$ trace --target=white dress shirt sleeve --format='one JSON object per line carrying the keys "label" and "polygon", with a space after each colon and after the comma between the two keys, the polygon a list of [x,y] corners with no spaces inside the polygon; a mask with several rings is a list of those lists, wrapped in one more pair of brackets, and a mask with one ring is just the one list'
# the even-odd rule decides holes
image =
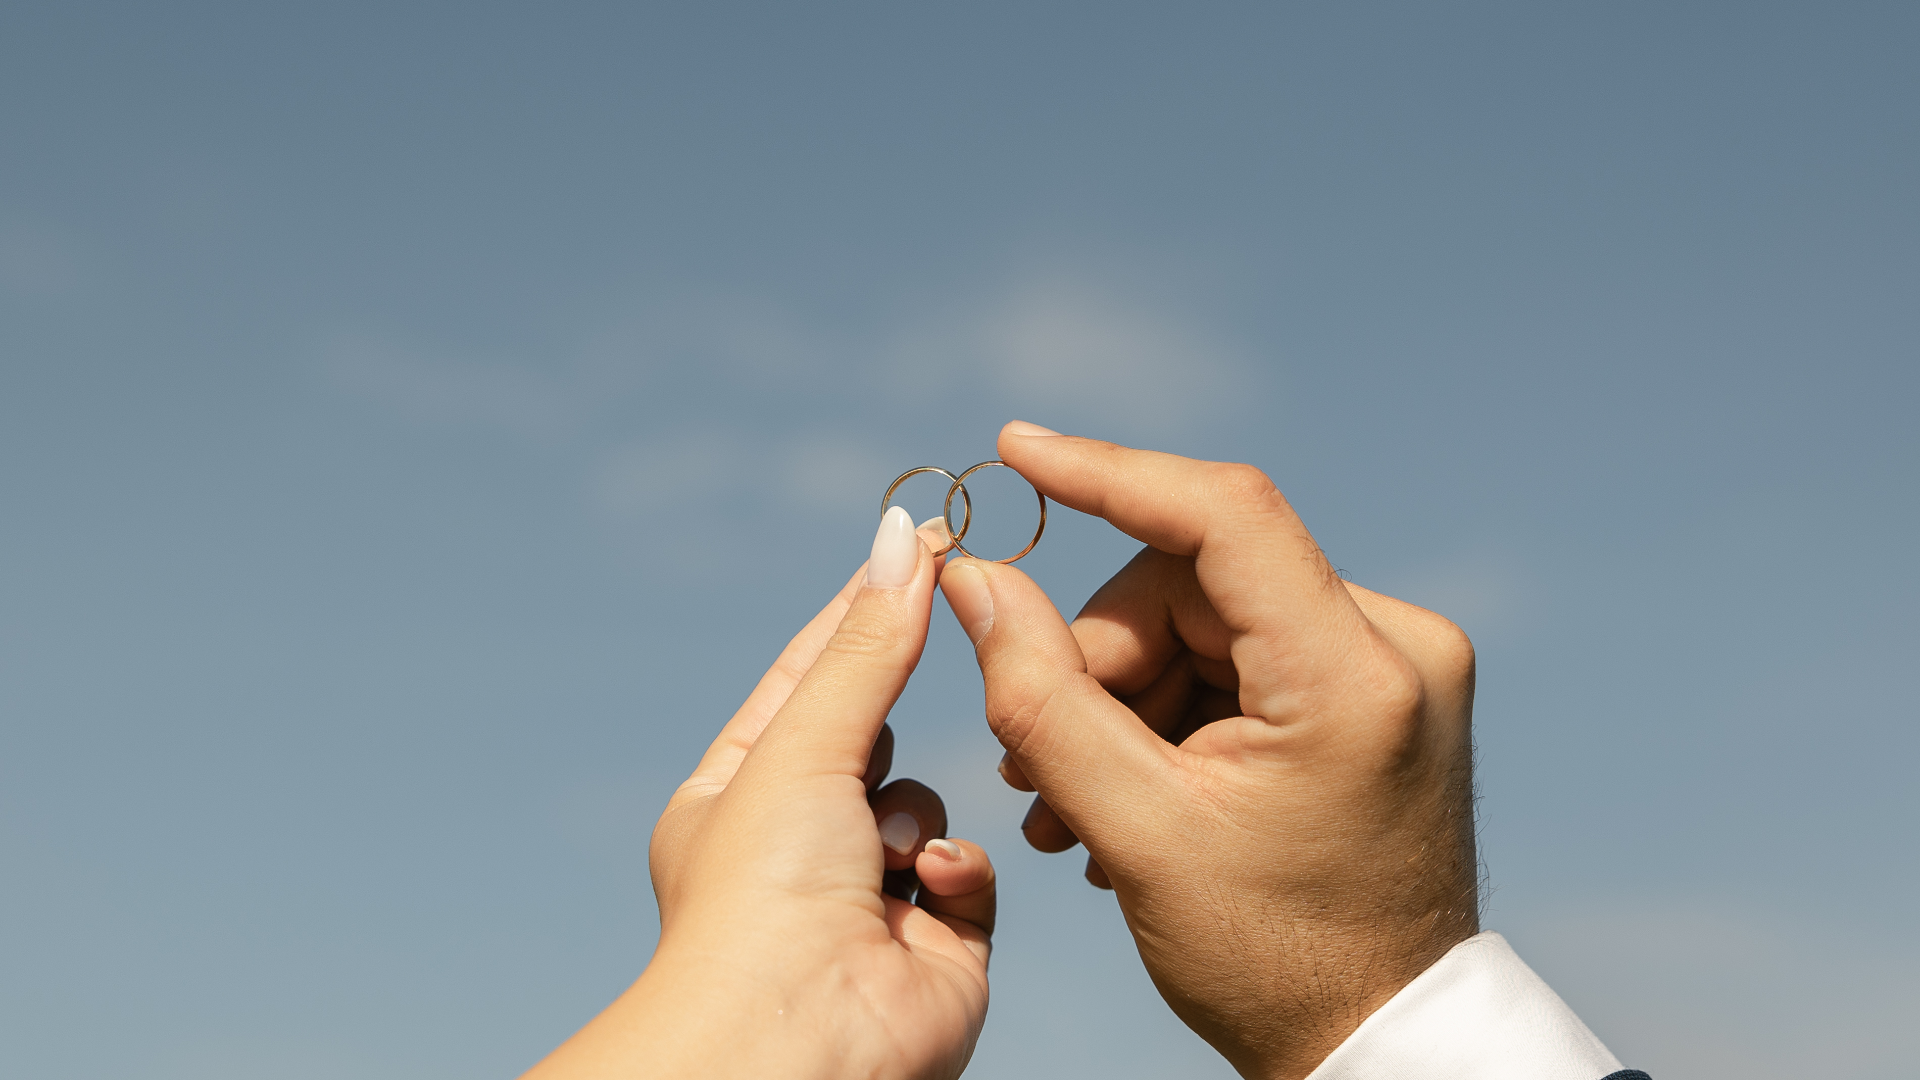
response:
{"label": "white dress shirt sleeve", "polygon": [[1561,999],[1518,956],[1499,933],[1483,932],[1458,944],[1369,1017],[1309,1075],[1308,1080],[1600,1080],[1621,1069],[1621,1064]]}

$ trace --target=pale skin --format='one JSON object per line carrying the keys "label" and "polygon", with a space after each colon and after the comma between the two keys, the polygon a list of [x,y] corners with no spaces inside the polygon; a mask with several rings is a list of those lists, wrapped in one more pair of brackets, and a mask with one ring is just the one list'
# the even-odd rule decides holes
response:
{"label": "pale skin", "polygon": [[[874,582],[864,567],[785,650],[674,796],[654,832],[650,859],[662,923],[659,947],[642,977],[606,1010],[527,1074],[525,1080],[583,1080],[587,1078],[800,1077],[948,1078],[959,1075],[970,1055],[987,1007],[987,966],[995,903],[993,871],[984,851],[968,841],[942,839],[946,816],[935,793],[908,780],[878,788],[892,753],[883,723],[923,650],[939,563],[902,517],[890,537],[884,522],[869,567],[889,563],[891,581]],[[887,892],[910,870],[919,876],[920,906]],[[882,844],[883,828],[904,851]]]}
{"label": "pale skin", "polygon": [[[1147,546],[1067,623],[1039,587],[1016,567],[932,556],[902,516],[883,522],[871,562],[789,645],[671,801],[654,834],[651,863],[663,923],[659,948],[644,975],[608,1009],[526,1075],[533,1080],[639,1077],[954,1077],[964,1068],[985,1017],[994,871],[977,845],[945,839],[939,796],[907,780],[881,788],[892,746],[884,721],[921,654],[936,581],[974,644],[985,680],[987,720],[1007,750],[1002,777],[1037,796],[1023,830],[1041,851],[1088,846],[1087,879],[1115,893],[1149,974],[1174,1011],[1247,1077],[1302,1078],[1408,981],[1478,928],[1471,775],[1472,645],[1446,618],[1340,580],[1280,491],[1257,469],[1140,451],[1014,422],[1001,431],[1000,456],[1052,500],[1106,519]],[[908,870],[918,874],[919,906],[901,899]]]}

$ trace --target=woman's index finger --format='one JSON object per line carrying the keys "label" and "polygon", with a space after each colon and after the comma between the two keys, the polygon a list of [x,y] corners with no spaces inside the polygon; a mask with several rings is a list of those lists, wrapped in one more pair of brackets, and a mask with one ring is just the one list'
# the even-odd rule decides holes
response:
{"label": "woman's index finger", "polygon": [[[682,789],[703,792],[724,788],[766,726],[821,655],[850,608],[867,571],[864,563],[826,606],[789,642],[735,714],[723,727]],[[936,519],[922,524],[918,530],[929,551],[945,545],[945,525]],[[944,556],[935,557],[936,567],[944,563]]]}
{"label": "woman's index finger", "polygon": [[926,639],[934,588],[942,566],[899,508],[892,509],[881,525],[865,579],[813,664],[767,724],[740,768],[739,777],[844,774],[857,779],[863,775],[877,734],[919,660]]}
{"label": "woman's index finger", "polygon": [[793,690],[820,655],[852,603],[865,572],[864,564],[826,606],[788,643],[735,714],[724,725],[681,790],[697,789],[703,791],[724,788],[770,719],[789,698]]}

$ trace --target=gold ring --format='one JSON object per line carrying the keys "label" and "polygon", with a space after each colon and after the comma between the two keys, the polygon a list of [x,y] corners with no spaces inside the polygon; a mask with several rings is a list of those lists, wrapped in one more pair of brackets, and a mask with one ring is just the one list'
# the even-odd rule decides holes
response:
{"label": "gold ring", "polygon": [[[959,547],[959,540],[963,538],[971,522],[971,500],[960,480],[947,470],[938,467],[927,466],[911,469],[897,477],[888,488],[883,498],[881,510],[884,516],[897,489],[909,478],[924,473],[937,473],[952,481],[946,498],[944,518],[949,536],[949,543],[931,554],[938,556]],[[963,521],[957,536],[953,531],[950,514],[953,495],[956,489],[961,493],[964,505]]]}
{"label": "gold ring", "polygon": [[[979,558],[965,549],[961,542],[970,523],[970,499],[964,486],[964,480],[979,470],[990,466],[1011,467],[1001,460],[991,460],[974,465],[954,478],[946,498],[944,509],[944,519],[952,536],[951,503],[956,491],[962,495],[966,505],[966,518],[958,535],[954,535],[950,546],[969,558]],[[1039,521],[1036,531],[1026,547],[1012,557],[990,561],[1004,564],[1010,564],[1016,562],[1031,552],[1040,540],[1045,528],[1047,517],[1047,502],[1043,494],[1034,487],[1039,503]]]}

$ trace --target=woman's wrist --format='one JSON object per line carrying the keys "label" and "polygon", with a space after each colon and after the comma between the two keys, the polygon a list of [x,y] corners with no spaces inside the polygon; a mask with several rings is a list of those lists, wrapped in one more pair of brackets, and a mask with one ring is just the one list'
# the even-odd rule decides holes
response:
{"label": "woman's wrist", "polygon": [[790,961],[743,963],[739,951],[664,944],[648,968],[624,996],[642,1030],[636,1033],[650,1067],[644,1076],[664,1078],[784,1077],[843,1077],[849,1048],[835,1044],[847,1029],[836,1014],[847,1004],[848,989],[818,964],[793,965]]}
{"label": "woman's wrist", "polygon": [[830,979],[817,979],[811,988],[777,965],[742,965],[737,955],[694,949],[661,948],[640,978],[588,1025],[525,1076],[523,1080],[594,1077],[675,1080],[779,1077],[806,1080],[844,1076],[845,1048],[833,1043],[845,1030],[822,1005],[819,987],[834,985]]}

